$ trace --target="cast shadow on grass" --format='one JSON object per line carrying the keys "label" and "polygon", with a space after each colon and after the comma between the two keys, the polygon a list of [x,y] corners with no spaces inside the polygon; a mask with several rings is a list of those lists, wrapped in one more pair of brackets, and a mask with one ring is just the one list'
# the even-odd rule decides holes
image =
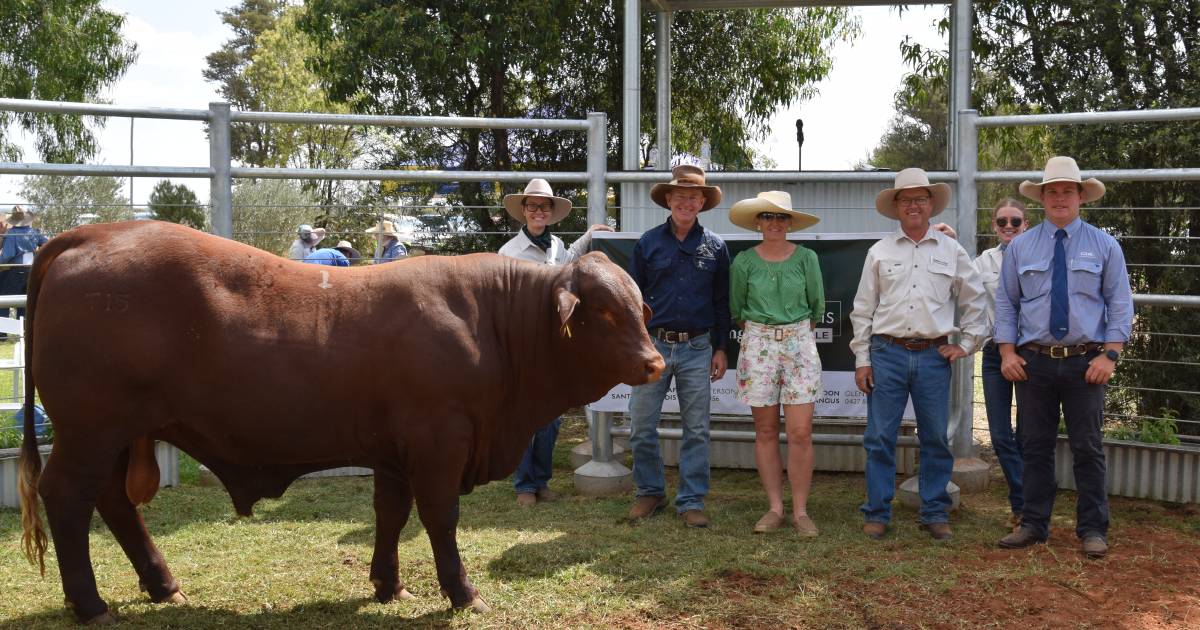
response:
{"label": "cast shadow on grass", "polygon": [[[268,610],[252,613],[243,613],[198,605],[173,606],[148,604],[144,599],[108,602],[119,622],[127,626],[162,628],[176,627],[287,628],[320,627],[392,628],[399,624],[416,627],[448,627],[455,616],[468,613],[456,612],[446,608],[412,617],[405,617],[402,610],[388,610],[394,607],[404,607],[403,601],[381,605],[370,597],[342,600],[314,600],[283,610]],[[54,627],[77,627],[73,616],[66,608],[0,621],[0,630]]]}

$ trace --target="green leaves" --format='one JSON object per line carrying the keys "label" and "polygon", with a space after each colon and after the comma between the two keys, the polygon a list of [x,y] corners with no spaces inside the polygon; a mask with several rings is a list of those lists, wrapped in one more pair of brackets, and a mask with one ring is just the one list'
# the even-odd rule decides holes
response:
{"label": "green leaves", "polygon": [[207,216],[204,208],[193,191],[185,185],[176,185],[167,180],[161,180],[153,189],[149,198],[149,209],[154,219],[182,224],[201,230],[205,230]]}

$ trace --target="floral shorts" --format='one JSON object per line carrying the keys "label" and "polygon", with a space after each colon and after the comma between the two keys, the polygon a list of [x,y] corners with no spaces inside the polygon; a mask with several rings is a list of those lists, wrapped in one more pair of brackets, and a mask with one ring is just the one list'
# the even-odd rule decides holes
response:
{"label": "floral shorts", "polygon": [[751,406],[772,406],[778,404],[802,404],[815,402],[821,383],[822,369],[812,329],[808,321],[772,327],[748,321],[742,338],[737,368],[738,401]]}

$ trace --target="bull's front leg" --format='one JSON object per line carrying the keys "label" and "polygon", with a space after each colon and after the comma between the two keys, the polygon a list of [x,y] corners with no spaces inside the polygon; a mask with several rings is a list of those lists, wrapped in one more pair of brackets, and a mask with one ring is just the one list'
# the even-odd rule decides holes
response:
{"label": "bull's front leg", "polygon": [[470,582],[460,558],[456,540],[456,531],[459,515],[458,483],[460,476],[458,469],[451,473],[443,467],[439,472],[424,479],[413,481],[419,517],[430,539],[438,578],[442,591],[450,600],[453,608],[459,609],[468,608],[476,612],[487,612],[489,608],[479,595],[478,591]]}
{"label": "bull's front leg", "polygon": [[413,494],[408,480],[395,463],[377,463],[374,469],[374,507],[376,515],[376,528],[375,543],[370,573],[370,580],[374,586],[377,600],[382,603],[413,598],[399,578],[397,548],[400,535],[408,520],[413,502]]}

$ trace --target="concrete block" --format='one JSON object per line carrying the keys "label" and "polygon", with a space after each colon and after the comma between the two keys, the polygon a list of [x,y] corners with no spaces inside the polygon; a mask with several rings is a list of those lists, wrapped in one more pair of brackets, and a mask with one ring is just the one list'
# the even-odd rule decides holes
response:
{"label": "concrete block", "polygon": [[[901,504],[914,509],[919,510],[921,505],[921,500],[919,494],[919,476],[913,476],[902,482],[897,493],[900,500]],[[947,484],[947,489],[950,495],[951,501],[951,511],[957,510],[960,504],[961,495],[960,488],[952,481]]]}
{"label": "concrete block", "polygon": [[600,496],[624,494],[631,494],[633,487],[633,476],[631,471],[623,465],[615,461],[604,463],[589,461],[574,472],[574,483],[577,491],[582,494],[590,496]]}
{"label": "concrete block", "polygon": [[983,492],[987,489],[990,477],[990,464],[978,458],[959,458],[954,461],[952,480],[963,492],[969,494]]}

